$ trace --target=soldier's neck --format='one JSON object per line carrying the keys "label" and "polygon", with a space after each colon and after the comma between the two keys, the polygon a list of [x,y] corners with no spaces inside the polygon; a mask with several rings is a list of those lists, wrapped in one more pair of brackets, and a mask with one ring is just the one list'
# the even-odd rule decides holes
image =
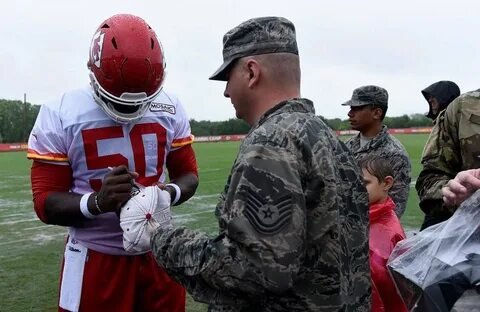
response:
{"label": "soldier's neck", "polygon": [[377,124],[373,124],[369,127],[360,131],[361,135],[367,138],[372,138],[376,136],[380,133],[382,128],[382,124],[380,123],[375,123]]}

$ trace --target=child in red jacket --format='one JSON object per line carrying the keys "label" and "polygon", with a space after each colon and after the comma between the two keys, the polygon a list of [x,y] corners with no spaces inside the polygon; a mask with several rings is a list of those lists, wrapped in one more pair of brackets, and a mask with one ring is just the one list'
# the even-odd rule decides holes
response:
{"label": "child in red jacket", "polygon": [[398,241],[405,239],[405,235],[399,220],[394,212],[395,204],[390,197],[388,193],[393,183],[393,172],[392,167],[387,159],[376,156],[368,156],[359,162],[362,169],[364,182],[369,195],[369,211],[370,221],[369,236],[370,262],[372,285],[372,311],[375,312],[383,311],[388,312],[406,312],[407,309],[397,291],[387,269],[386,264],[393,249]]}

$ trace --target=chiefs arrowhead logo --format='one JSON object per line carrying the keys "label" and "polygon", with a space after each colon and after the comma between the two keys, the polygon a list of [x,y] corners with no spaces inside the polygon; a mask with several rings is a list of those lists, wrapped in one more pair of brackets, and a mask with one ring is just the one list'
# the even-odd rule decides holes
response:
{"label": "chiefs arrowhead logo", "polygon": [[96,67],[100,68],[100,63],[105,34],[103,32],[99,31],[93,37],[90,49],[91,59]]}

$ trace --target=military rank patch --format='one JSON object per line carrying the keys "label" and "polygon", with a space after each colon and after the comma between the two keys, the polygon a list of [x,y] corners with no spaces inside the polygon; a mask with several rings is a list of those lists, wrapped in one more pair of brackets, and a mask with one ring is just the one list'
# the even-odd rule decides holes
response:
{"label": "military rank patch", "polygon": [[271,235],[278,233],[290,220],[292,212],[292,197],[287,195],[268,201],[263,198],[258,194],[249,189],[246,202],[246,206],[243,213],[255,230],[262,234]]}

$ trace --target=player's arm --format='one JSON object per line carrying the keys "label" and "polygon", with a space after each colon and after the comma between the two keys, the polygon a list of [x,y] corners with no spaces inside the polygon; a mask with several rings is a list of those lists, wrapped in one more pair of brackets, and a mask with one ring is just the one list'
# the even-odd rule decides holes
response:
{"label": "player's arm", "polygon": [[121,166],[115,168],[105,176],[101,190],[97,193],[95,192],[88,195],[84,198],[84,202],[87,212],[81,210],[81,203],[83,195],[74,193],[69,191],[72,185],[72,172],[70,167],[66,165],[59,165],[35,160],[32,165],[31,172],[31,178],[34,206],[35,211],[40,220],[48,224],[53,224],[65,226],[81,226],[84,221],[89,218],[93,218],[101,213],[116,211],[129,198],[133,179],[137,175],[128,171],[127,167]]}
{"label": "player's arm", "polygon": [[[173,118],[174,122],[173,126],[174,134],[171,144],[171,151],[167,154],[166,165],[168,171],[170,183],[176,187],[167,187],[166,189],[171,195],[172,201],[172,205],[179,205],[193,196],[198,186],[198,174],[197,163],[194,151],[192,145],[194,137],[191,133],[191,129],[188,116],[180,100],[174,94],[164,92],[175,107],[176,112]],[[180,192],[180,196],[178,196],[178,189]]]}
{"label": "player's arm", "polygon": [[[191,144],[188,144],[169,153],[167,157],[166,165],[169,173],[170,183],[177,185],[180,191],[180,196],[178,201],[176,201],[174,205],[179,205],[193,196],[197,188],[199,182],[198,177],[198,172],[197,163],[194,151]],[[178,190],[175,187],[167,185],[165,189],[171,193],[172,202],[176,198]]]}
{"label": "player's arm", "polygon": [[210,289],[236,297],[260,297],[264,292],[282,293],[292,286],[305,255],[304,243],[306,234],[305,224],[306,210],[298,167],[298,157],[285,149],[272,146],[257,145],[250,147],[246,154],[250,155],[245,164],[235,170],[230,179],[231,183],[223,209],[228,210],[233,215],[225,227],[225,231],[215,238],[211,239],[207,235],[183,228],[158,229],[152,240],[152,249],[159,265],[165,268],[167,272],[185,286],[194,297],[203,290]]}

